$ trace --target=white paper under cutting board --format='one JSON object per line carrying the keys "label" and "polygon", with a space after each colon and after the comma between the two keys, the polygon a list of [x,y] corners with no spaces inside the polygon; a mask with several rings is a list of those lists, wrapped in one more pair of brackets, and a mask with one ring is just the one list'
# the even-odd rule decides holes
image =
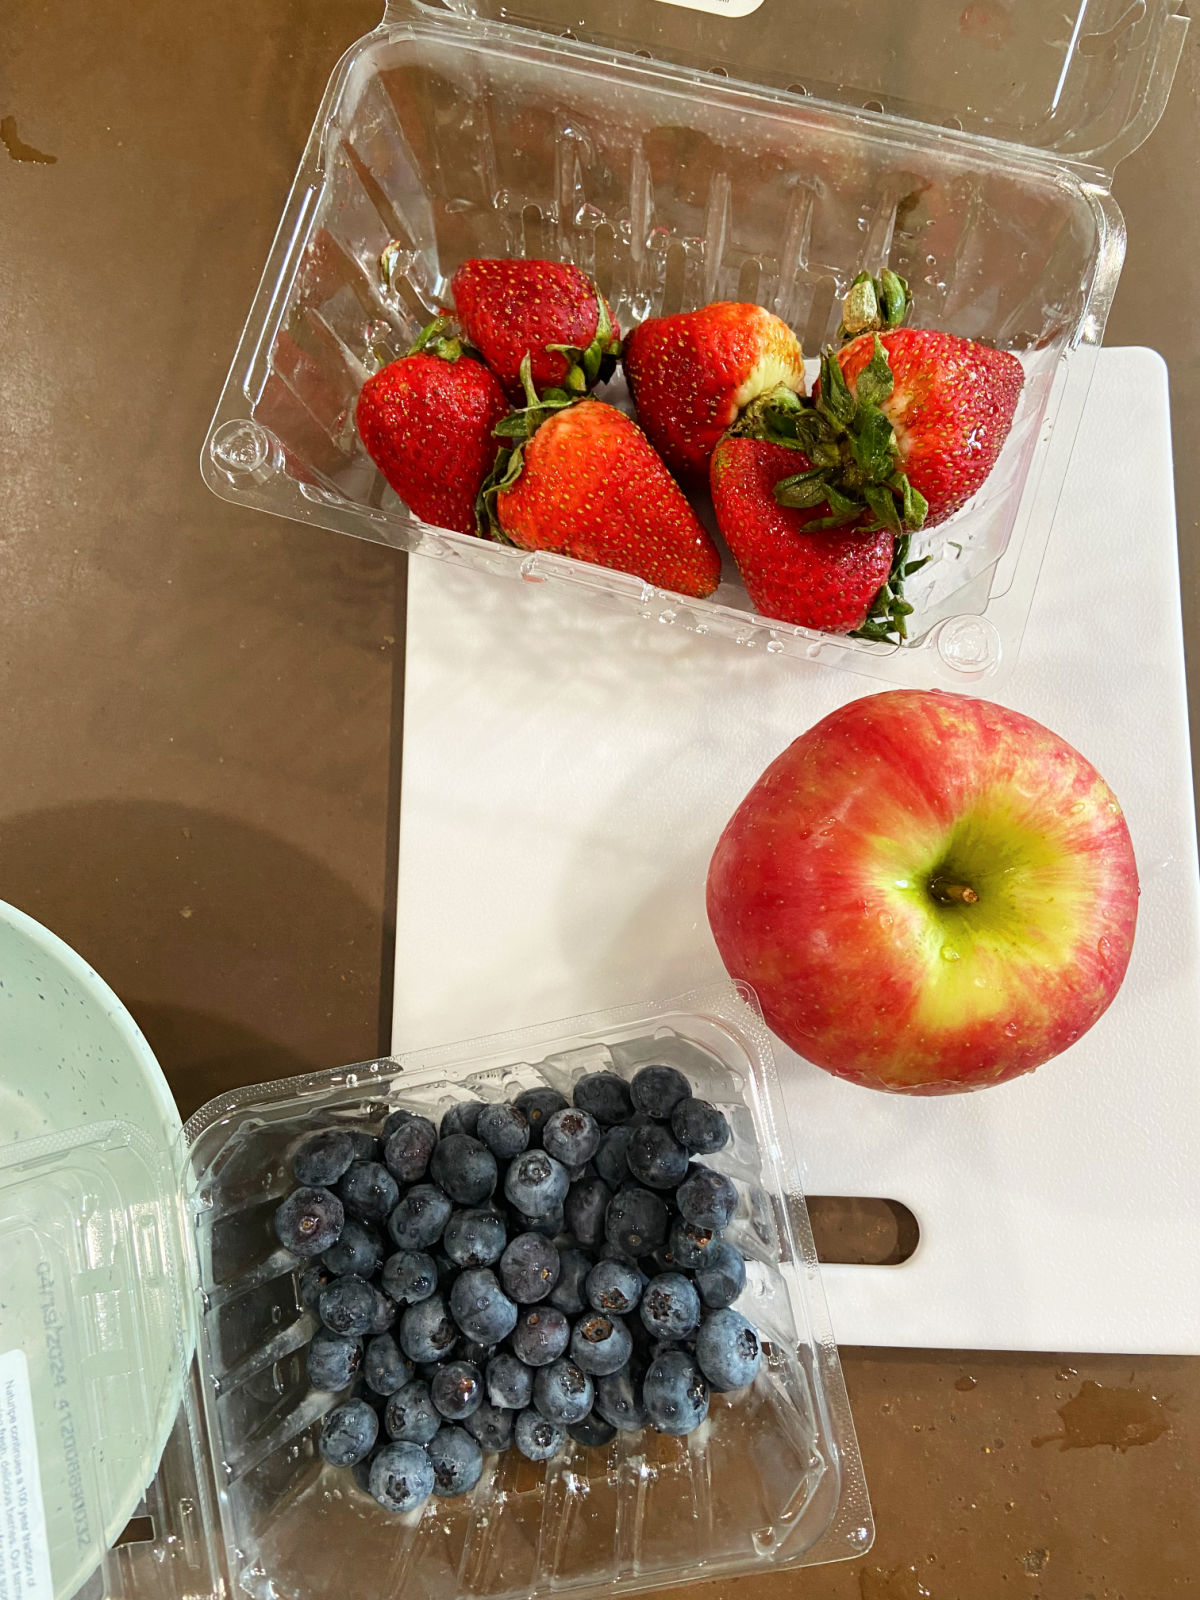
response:
{"label": "white paper under cutting board", "polygon": [[[882,1345],[1180,1353],[1200,1351],[1200,1070],[1200,963],[1196,856],[1179,610],[1166,371],[1152,351],[1103,351],[1017,670],[995,697],[1054,727],[1097,764],[1125,805],[1143,881],[1138,938],[1126,983],[1108,1015],[1070,1051],[1029,1078],[979,1093],[931,1100],[889,1096],[843,1084],[778,1047],[807,1193],[886,1196],[907,1202],[922,1226],[919,1250],[903,1267],[827,1267],[824,1276],[839,1340]],[[520,585],[418,559],[410,567],[395,1013],[395,1047],[408,1049],[689,989],[722,973],[704,914],[704,871],[721,826],[762,768],[797,734],[842,702],[882,688],[878,681],[763,655],[602,610],[559,589]]]}

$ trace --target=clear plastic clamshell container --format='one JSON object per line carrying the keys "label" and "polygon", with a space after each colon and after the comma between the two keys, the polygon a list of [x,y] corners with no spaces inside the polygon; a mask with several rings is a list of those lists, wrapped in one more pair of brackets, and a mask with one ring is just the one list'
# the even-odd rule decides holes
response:
{"label": "clear plastic clamshell container", "polygon": [[[549,0],[391,0],[381,26],[354,45],[332,74],[203,451],[203,474],[218,495],[279,514],[502,574],[575,586],[649,618],[911,684],[967,685],[1015,659],[1124,252],[1124,223],[1109,191],[1113,166],[1151,132],[1164,106],[1188,22],[1180,0],[930,0],[918,7],[900,0]],[[972,504],[913,544],[934,559],[910,581],[911,635],[906,647],[822,634],[755,615],[732,566],[712,601],[678,600],[632,577],[543,553],[533,555],[429,527],[408,513],[378,475],[355,435],[353,405],[364,377],[403,350],[446,297],[454,268],[474,255],[531,255],[571,260],[595,275],[625,329],[640,319],[721,299],[757,300],[793,325],[813,359],[838,326],[841,296],[858,269],[889,266],[909,279],[918,299],[913,321],[1014,350],[1027,372],[1022,401],[999,463]]]}
{"label": "clear plastic clamshell container", "polygon": [[[35,1451],[25,1450],[26,1488],[39,1474],[47,1500],[63,1486],[74,1507],[79,1549],[52,1552],[52,1582],[3,1571],[11,1600],[63,1600],[80,1590],[90,1597],[251,1595],[257,1600],[312,1600],[343,1593],[350,1574],[357,1600],[635,1593],[671,1582],[776,1570],[863,1554],[873,1538],[869,1504],[767,1033],[747,992],[726,984],[657,1006],[632,1008],[237,1091],[211,1102],[188,1123],[177,1148],[156,1150],[140,1131],[114,1123],[0,1148],[0,1239],[19,1237],[22,1219],[39,1244],[7,1258],[3,1296],[45,1297],[44,1278],[58,1284],[54,1345],[31,1338],[24,1353],[34,1394],[59,1386],[71,1438],[51,1407],[38,1408]],[[292,1185],[289,1156],[303,1136],[332,1122],[374,1128],[400,1104],[438,1118],[458,1098],[502,1099],[538,1083],[567,1091],[583,1072],[609,1067],[627,1077],[650,1060],[676,1064],[729,1118],[733,1140],[712,1162],[740,1184],[740,1208],[729,1230],[748,1256],[748,1283],[738,1304],[763,1333],[768,1359],[750,1391],[713,1398],[708,1422],[690,1438],[621,1434],[603,1450],[573,1445],[540,1467],[510,1453],[486,1458],[482,1480],[467,1497],[431,1501],[407,1518],[388,1514],[318,1455],[320,1417],[337,1397],[308,1391],[303,1355],[316,1323],[298,1299],[298,1260],[276,1242],[272,1213]],[[121,1503],[128,1481],[105,1470],[104,1441],[115,1398],[142,1421],[162,1455],[140,1504]],[[0,1514],[7,1509],[6,1411],[0,1404]],[[114,1513],[134,1517],[121,1535]],[[159,1416],[167,1391],[176,1412]]]}

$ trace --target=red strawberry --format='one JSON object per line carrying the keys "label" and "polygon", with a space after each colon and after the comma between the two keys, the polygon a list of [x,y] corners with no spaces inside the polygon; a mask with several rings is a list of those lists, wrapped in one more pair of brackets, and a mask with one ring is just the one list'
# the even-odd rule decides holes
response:
{"label": "red strawberry", "polygon": [[886,527],[869,530],[852,526],[812,530],[826,506],[796,509],[778,504],[773,493],[777,482],[808,470],[812,463],[798,450],[751,437],[728,436],[719,443],[712,457],[710,481],[717,522],[737,565],[753,605],[765,616],[828,632],[845,633],[862,627],[892,568],[894,536]]}
{"label": "red strawberry", "polygon": [[710,458],[719,439],[754,399],[780,386],[803,395],[805,384],[802,350],[794,334],[780,319],[757,305],[720,302],[689,312],[643,322],[629,335],[624,352],[624,366],[642,427],[669,467],[693,485],[706,483]]}
{"label": "red strawberry", "polygon": [[462,533],[477,533],[475,504],[480,488],[495,462],[499,447],[492,430],[509,413],[508,403],[497,379],[482,363],[463,354],[460,341],[443,337],[444,322],[440,319],[426,328],[410,352],[372,375],[361,389],[356,408],[356,425],[368,453],[390,485],[414,514],[428,523]]}
{"label": "red strawberry", "polygon": [[[505,430],[518,440],[508,460],[502,458],[482,496],[482,508],[493,535],[528,550],[547,550],[635,575],[656,586],[701,599],[713,593],[720,579],[720,558],[715,545],[641,430],[627,415],[601,401],[532,407],[511,419]],[[522,417],[526,424],[524,439],[519,430]]]}
{"label": "red strawberry", "polygon": [[573,265],[541,260],[503,259],[472,259],[460,266],[451,279],[451,290],[461,325],[514,400],[523,397],[520,367],[525,354],[530,356],[532,380],[539,394],[557,387],[581,394],[599,379],[611,375],[620,346],[619,330],[606,301],[590,278]]}

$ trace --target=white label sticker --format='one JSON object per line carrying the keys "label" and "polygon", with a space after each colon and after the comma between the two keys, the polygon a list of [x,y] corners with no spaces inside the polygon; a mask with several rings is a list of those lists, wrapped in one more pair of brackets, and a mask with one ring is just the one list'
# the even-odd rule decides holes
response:
{"label": "white label sticker", "polygon": [[54,1600],[27,1363],[22,1349],[0,1353],[0,1600]]}
{"label": "white label sticker", "polygon": [[747,16],[758,9],[764,0],[663,0],[663,3],[678,5],[712,14],[738,18]]}

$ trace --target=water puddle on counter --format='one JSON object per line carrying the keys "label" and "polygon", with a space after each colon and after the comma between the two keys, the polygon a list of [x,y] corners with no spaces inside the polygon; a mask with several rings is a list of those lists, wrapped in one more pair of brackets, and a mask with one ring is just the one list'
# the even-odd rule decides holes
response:
{"label": "water puddle on counter", "polygon": [[1169,1430],[1170,1422],[1164,1403],[1150,1392],[1136,1388],[1106,1387],[1092,1380],[1084,1380],[1078,1393],[1058,1408],[1063,1431],[1035,1437],[1030,1442],[1036,1447],[1057,1441],[1061,1450],[1084,1448],[1102,1445],[1124,1452],[1132,1447],[1150,1444]]}
{"label": "water puddle on counter", "polygon": [[877,1567],[863,1568],[859,1575],[861,1600],[930,1600],[930,1592],[921,1582],[915,1567],[909,1565],[888,1570]]}

